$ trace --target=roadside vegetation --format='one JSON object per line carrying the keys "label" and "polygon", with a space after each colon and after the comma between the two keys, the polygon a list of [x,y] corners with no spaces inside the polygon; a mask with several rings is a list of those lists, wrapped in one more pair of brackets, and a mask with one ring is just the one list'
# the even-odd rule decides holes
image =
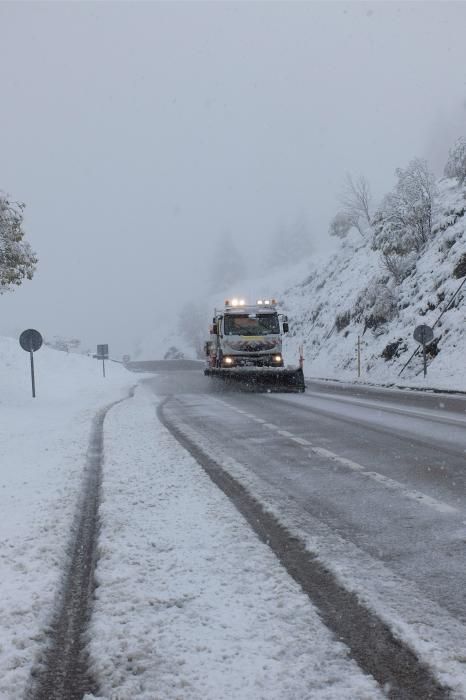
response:
{"label": "roadside vegetation", "polygon": [[[460,279],[466,275],[466,252],[460,253],[464,231],[463,219],[466,209],[466,138],[459,138],[450,150],[444,173],[445,177],[437,182],[425,159],[415,158],[406,167],[396,169],[396,184],[377,206],[373,206],[369,183],[365,177],[346,176],[339,200],[341,206],[329,224],[329,234],[343,241],[354,230],[360,235],[362,245],[378,254],[379,271],[360,291],[351,307],[339,311],[335,318],[335,328],[338,333],[347,328],[351,322],[359,324],[363,335],[367,329],[376,330],[394,319],[412,303],[424,301],[418,312],[421,316],[441,308],[446,299],[445,278],[436,280],[436,294],[425,298],[418,287],[416,273],[418,264],[434,241],[439,238],[440,259],[452,258],[448,277]],[[408,347],[399,339],[388,342],[381,355],[387,361],[400,356]],[[438,336],[433,342],[435,346],[433,356],[438,354]],[[408,289],[412,292],[409,299]]]}
{"label": "roadside vegetation", "polygon": [[25,234],[23,223],[25,204],[13,201],[5,194],[0,191],[0,294],[9,291],[22,284],[25,279],[32,279],[35,272],[38,259],[28,242],[24,240]]}

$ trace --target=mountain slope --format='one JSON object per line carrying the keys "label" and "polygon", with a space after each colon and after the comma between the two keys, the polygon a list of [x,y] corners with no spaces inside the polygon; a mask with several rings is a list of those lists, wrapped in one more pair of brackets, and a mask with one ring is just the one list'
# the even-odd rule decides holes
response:
{"label": "mountain slope", "polygon": [[[290,332],[285,344],[285,356],[289,363],[296,363],[300,343],[304,345],[306,376],[352,380],[357,379],[357,341],[361,338],[361,381],[431,386],[454,389],[466,389],[466,323],[465,284],[454,299],[451,307],[438,319],[466,278],[466,188],[459,186],[456,180],[444,178],[437,183],[437,194],[433,218],[433,237],[419,256],[414,270],[398,285],[383,267],[380,255],[354,231],[340,243],[337,252],[307,260],[292,268],[282,271],[275,270],[259,280],[249,280],[228,293],[242,294],[250,289],[275,296],[290,320]],[[413,338],[414,328],[420,324],[434,325],[435,336],[428,353],[428,376],[424,380],[421,352],[414,358],[399,377],[400,371],[418,345]]]}

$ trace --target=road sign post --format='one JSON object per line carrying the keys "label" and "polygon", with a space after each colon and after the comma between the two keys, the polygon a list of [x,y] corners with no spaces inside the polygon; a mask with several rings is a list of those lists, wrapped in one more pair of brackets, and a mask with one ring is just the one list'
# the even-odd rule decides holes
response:
{"label": "road sign post", "polygon": [[102,365],[103,377],[105,378],[106,374],[105,373],[105,360],[108,359],[109,355],[108,344],[101,344],[97,345],[97,351],[96,358],[102,360]]}
{"label": "road sign post", "polygon": [[42,345],[43,340],[41,334],[36,330],[32,329],[28,329],[20,334],[19,342],[22,349],[30,353],[31,380],[32,388],[32,397],[35,399],[36,395],[34,361],[33,353],[39,349]]}
{"label": "road sign post", "polygon": [[433,329],[427,325],[423,324],[416,327],[413,333],[414,339],[420,344],[422,344],[423,352],[423,365],[424,377],[426,376],[427,372],[426,346],[432,341],[434,336]]}

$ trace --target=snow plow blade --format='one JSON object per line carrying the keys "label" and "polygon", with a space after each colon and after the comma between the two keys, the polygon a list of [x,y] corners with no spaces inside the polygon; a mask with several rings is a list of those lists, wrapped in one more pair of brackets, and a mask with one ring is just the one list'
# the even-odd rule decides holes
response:
{"label": "snow plow blade", "polygon": [[204,375],[223,380],[227,386],[235,387],[241,390],[247,391],[286,392],[305,392],[305,385],[303,371],[301,368],[273,368],[244,367],[240,368],[208,368],[204,370]]}

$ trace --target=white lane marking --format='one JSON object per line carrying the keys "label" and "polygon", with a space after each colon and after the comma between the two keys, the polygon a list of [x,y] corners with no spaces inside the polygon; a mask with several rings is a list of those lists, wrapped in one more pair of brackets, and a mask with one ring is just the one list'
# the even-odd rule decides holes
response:
{"label": "white lane marking", "polygon": [[401,491],[404,496],[421,504],[427,505],[441,513],[453,514],[459,512],[456,508],[431,497],[421,492],[407,488],[397,481],[376,472],[364,471],[363,474],[393,490]]}
{"label": "white lane marking", "polygon": [[354,471],[363,472],[367,468],[351,460],[340,456],[324,448],[313,446],[312,449],[313,452],[327,458],[337,462],[349,468]]}
{"label": "white lane marking", "polygon": [[378,401],[367,399],[361,399],[354,397],[348,397],[320,392],[316,392],[308,391],[306,396],[318,398],[339,403],[345,403],[387,412],[400,415],[408,415],[419,419],[435,421],[458,426],[466,427],[466,420],[458,411],[454,416],[450,416],[435,410],[436,409],[425,410],[414,408],[414,409],[382,401]]}
{"label": "white lane marking", "polygon": [[304,447],[310,448],[311,452],[325,458],[336,462],[374,481],[383,485],[393,491],[397,491],[406,498],[430,507],[442,514],[457,514],[459,509],[442,502],[414,489],[410,489],[398,481],[374,471],[370,471],[362,465],[347,458],[338,455],[322,447],[315,446],[309,441],[285,430],[281,430],[275,425],[235,407],[225,401],[217,400],[237,412],[255,421],[272,430],[276,430],[277,434],[288,438],[294,442]]}
{"label": "white lane marking", "polygon": [[428,506],[443,514],[453,514],[459,512],[456,508],[416,490],[407,488],[405,485],[398,481],[374,471],[370,471],[361,465],[353,461],[335,454],[330,451],[323,448],[312,446],[311,449],[312,453],[318,454],[323,457],[330,459],[342,465],[395,491],[400,492],[403,496],[407,498]]}
{"label": "white lane marking", "polygon": [[289,439],[303,446],[307,446],[308,447],[313,445],[308,441],[304,439],[299,437],[294,436]]}

